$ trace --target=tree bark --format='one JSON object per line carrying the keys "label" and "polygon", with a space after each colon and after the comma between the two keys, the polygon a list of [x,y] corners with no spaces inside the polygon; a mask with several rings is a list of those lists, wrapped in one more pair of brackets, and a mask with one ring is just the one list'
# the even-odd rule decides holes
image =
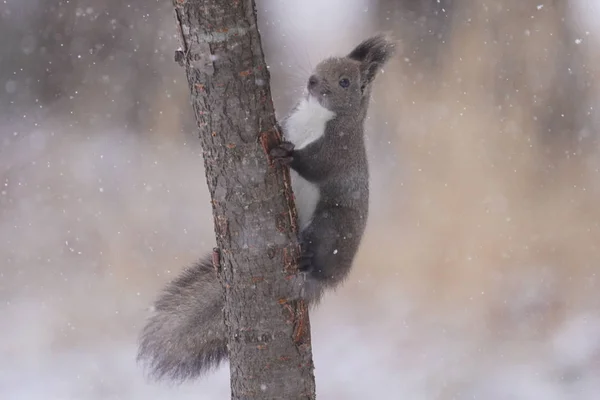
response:
{"label": "tree bark", "polygon": [[280,141],[269,87],[270,79],[264,58],[257,23],[254,0],[225,1],[219,0],[173,0],[177,25],[182,41],[181,49],[176,52],[176,59],[185,67],[202,145],[207,180],[212,201],[218,249],[214,257],[224,288],[226,325],[228,333],[232,399],[315,399],[315,393],[308,313],[303,301],[294,300],[298,279],[296,261],[299,250],[297,239],[296,214],[289,178],[289,170],[272,164],[268,157],[268,150]]}

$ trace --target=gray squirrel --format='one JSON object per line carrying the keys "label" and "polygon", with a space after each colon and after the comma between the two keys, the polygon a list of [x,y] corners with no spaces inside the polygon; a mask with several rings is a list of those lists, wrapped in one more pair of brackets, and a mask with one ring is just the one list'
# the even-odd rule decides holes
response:
{"label": "gray squirrel", "polygon": [[[364,136],[364,124],[369,104],[372,84],[378,72],[393,54],[395,44],[383,35],[377,35],[362,42],[345,57],[332,57],[320,62],[309,79],[305,94],[282,124],[285,141],[269,152],[273,160],[291,167],[292,188],[295,196],[299,222],[299,239],[301,246],[299,268],[305,276],[303,295],[308,304],[316,305],[324,290],[338,286],[348,274],[365,229],[368,214],[369,192],[369,175]],[[167,286],[154,305],[154,311],[141,333],[138,360],[146,364],[152,377],[157,379],[168,378],[178,381],[195,378],[216,367],[227,358],[227,343],[223,314],[223,300],[222,289],[210,257],[206,257],[184,272]]]}

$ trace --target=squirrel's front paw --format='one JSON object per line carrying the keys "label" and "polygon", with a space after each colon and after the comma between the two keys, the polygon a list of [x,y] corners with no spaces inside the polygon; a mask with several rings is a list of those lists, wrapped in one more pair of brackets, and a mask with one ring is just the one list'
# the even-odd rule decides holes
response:
{"label": "squirrel's front paw", "polygon": [[302,253],[299,257],[298,261],[298,265],[299,271],[308,273],[312,271],[313,269],[313,262],[314,254],[310,253]]}
{"label": "squirrel's front paw", "polygon": [[289,165],[293,160],[294,143],[284,141],[277,146],[271,149],[269,153],[273,160],[277,162],[282,164]]}
{"label": "squirrel's front paw", "polygon": [[309,273],[313,270],[314,266],[314,254],[309,247],[307,243],[301,243],[301,252],[298,259],[298,269],[302,272]]}

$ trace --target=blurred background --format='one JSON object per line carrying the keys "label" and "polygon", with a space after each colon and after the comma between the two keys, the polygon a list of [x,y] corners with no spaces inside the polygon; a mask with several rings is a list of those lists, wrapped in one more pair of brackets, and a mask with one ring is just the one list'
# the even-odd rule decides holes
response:
{"label": "blurred background", "polygon": [[[325,56],[342,55],[371,33],[389,30],[399,41],[400,52],[377,81],[367,131],[372,177],[372,210],[368,231],[349,281],[312,314],[315,369],[319,399],[596,399],[600,390],[600,153],[598,147],[600,92],[600,4],[594,0],[302,0],[257,0],[259,19],[278,116],[287,114],[314,65]],[[178,44],[170,1],[6,0],[0,2],[0,341],[0,399],[227,399],[230,391],[226,366],[201,381],[180,386],[147,382],[135,362],[136,338],[149,306],[164,283],[214,245],[212,218],[184,70],[172,60]]]}

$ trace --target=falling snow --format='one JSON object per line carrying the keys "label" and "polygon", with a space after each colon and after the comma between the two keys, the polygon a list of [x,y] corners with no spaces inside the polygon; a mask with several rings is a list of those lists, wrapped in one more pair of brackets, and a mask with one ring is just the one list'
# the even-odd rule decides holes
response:
{"label": "falling snow", "polygon": [[[600,391],[598,294],[600,155],[597,145],[600,68],[593,61],[600,50],[600,6],[596,0],[572,0],[569,15],[561,15],[555,2],[504,1],[493,6],[477,0],[438,1],[422,7],[399,8],[402,2],[358,0],[259,2],[259,23],[279,119],[297,102],[312,68],[325,56],[346,54],[352,44],[374,31],[390,31],[398,40],[399,53],[373,90],[366,136],[369,148],[371,201],[368,230],[355,264],[343,286],[310,315],[319,398],[392,398],[399,393],[406,398],[593,400]],[[2,0],[0,10],[0,239],[0,312],[5,323],[0,331],[0,399],[229,399],[228,368],[222,368],[193,384],[177,387],[148,383],[135,360],[137,333],[159,288],[215,244],[209,196],[204,180],[202,153],[184,70],[172,60],[180,43],[173,19],[171,2],[101,2]],[[217,65],[228,59],[214,49],[209,60]],[[268,82],[256,76],[245,81],[263,88]]]}

